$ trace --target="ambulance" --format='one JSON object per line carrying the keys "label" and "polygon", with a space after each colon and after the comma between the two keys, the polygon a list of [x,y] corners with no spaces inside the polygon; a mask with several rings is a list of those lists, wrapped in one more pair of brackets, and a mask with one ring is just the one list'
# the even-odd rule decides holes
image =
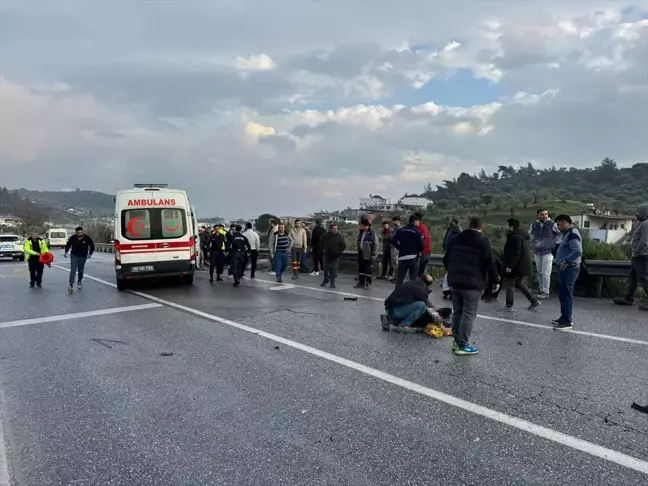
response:
{"label": "ambulance", "polygon": [[133,189],[119,191],[115,197],[114,252],[117,290],[125,290],[131,280],[160,278],[165,277],[177,277],[190,286],[193,282],[199,245],[197,234],[198,230],[197,217],[185,191],[169,188],[167,184],[135,184]]}

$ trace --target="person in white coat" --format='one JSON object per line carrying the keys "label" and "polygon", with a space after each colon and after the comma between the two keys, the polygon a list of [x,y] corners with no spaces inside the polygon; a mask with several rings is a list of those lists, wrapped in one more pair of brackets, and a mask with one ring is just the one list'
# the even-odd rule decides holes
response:
{"label": "person in white coat", "polygon": [[260,238],[257,232],[252,229],[252,225],[249,221],[246,225],[246,230],[242,233],[244,237],[248,240],[250,247],[249,258],[247,254],[245,255],[243,264],[244,274],[249,260],[250,266],[250,278],[254,279],[256,271],[257,265],[258,255],[260,247]]}

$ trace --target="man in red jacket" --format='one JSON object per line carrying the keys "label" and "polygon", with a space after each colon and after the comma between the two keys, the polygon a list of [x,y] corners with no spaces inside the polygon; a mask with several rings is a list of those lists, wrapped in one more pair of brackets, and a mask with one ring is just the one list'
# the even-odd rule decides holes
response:
{"label": "man in red jacket", "polygon": [[421,256],[419,262],[418,275],[420,279],[426,271],[428,264],[430,260],[431,250],[431,236],[430,232],[427,228],[422,221],[422,213],[418,212],[413,215],[418,218],[416,225],[419,230],[423,236],[424,244],[424,248]]}

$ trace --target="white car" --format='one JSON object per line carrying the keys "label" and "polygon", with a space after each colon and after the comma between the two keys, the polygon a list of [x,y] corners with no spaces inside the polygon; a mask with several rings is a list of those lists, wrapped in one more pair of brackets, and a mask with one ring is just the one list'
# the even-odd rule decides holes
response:
{"label": "white car", "polygon": [[18,235],[6,234],[0,234],[0,259],[5,258],[9,258],[16,260],[24,261],[25,257],[23,243],[21,239]]}

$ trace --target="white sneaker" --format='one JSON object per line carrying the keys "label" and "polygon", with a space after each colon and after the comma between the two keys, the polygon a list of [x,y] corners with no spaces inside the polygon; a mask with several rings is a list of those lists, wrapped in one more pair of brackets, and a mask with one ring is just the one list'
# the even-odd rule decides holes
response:
{"label": "white sneaker", "polygon": [[277,275],[276,274],[276,272],[272,271],[268,271],[268,275],[273,276]]}
{"label": "white sneaker", "polygon": [[314,276],[319,276],[320,272],[318,271],[314,271],[309,275]]}

